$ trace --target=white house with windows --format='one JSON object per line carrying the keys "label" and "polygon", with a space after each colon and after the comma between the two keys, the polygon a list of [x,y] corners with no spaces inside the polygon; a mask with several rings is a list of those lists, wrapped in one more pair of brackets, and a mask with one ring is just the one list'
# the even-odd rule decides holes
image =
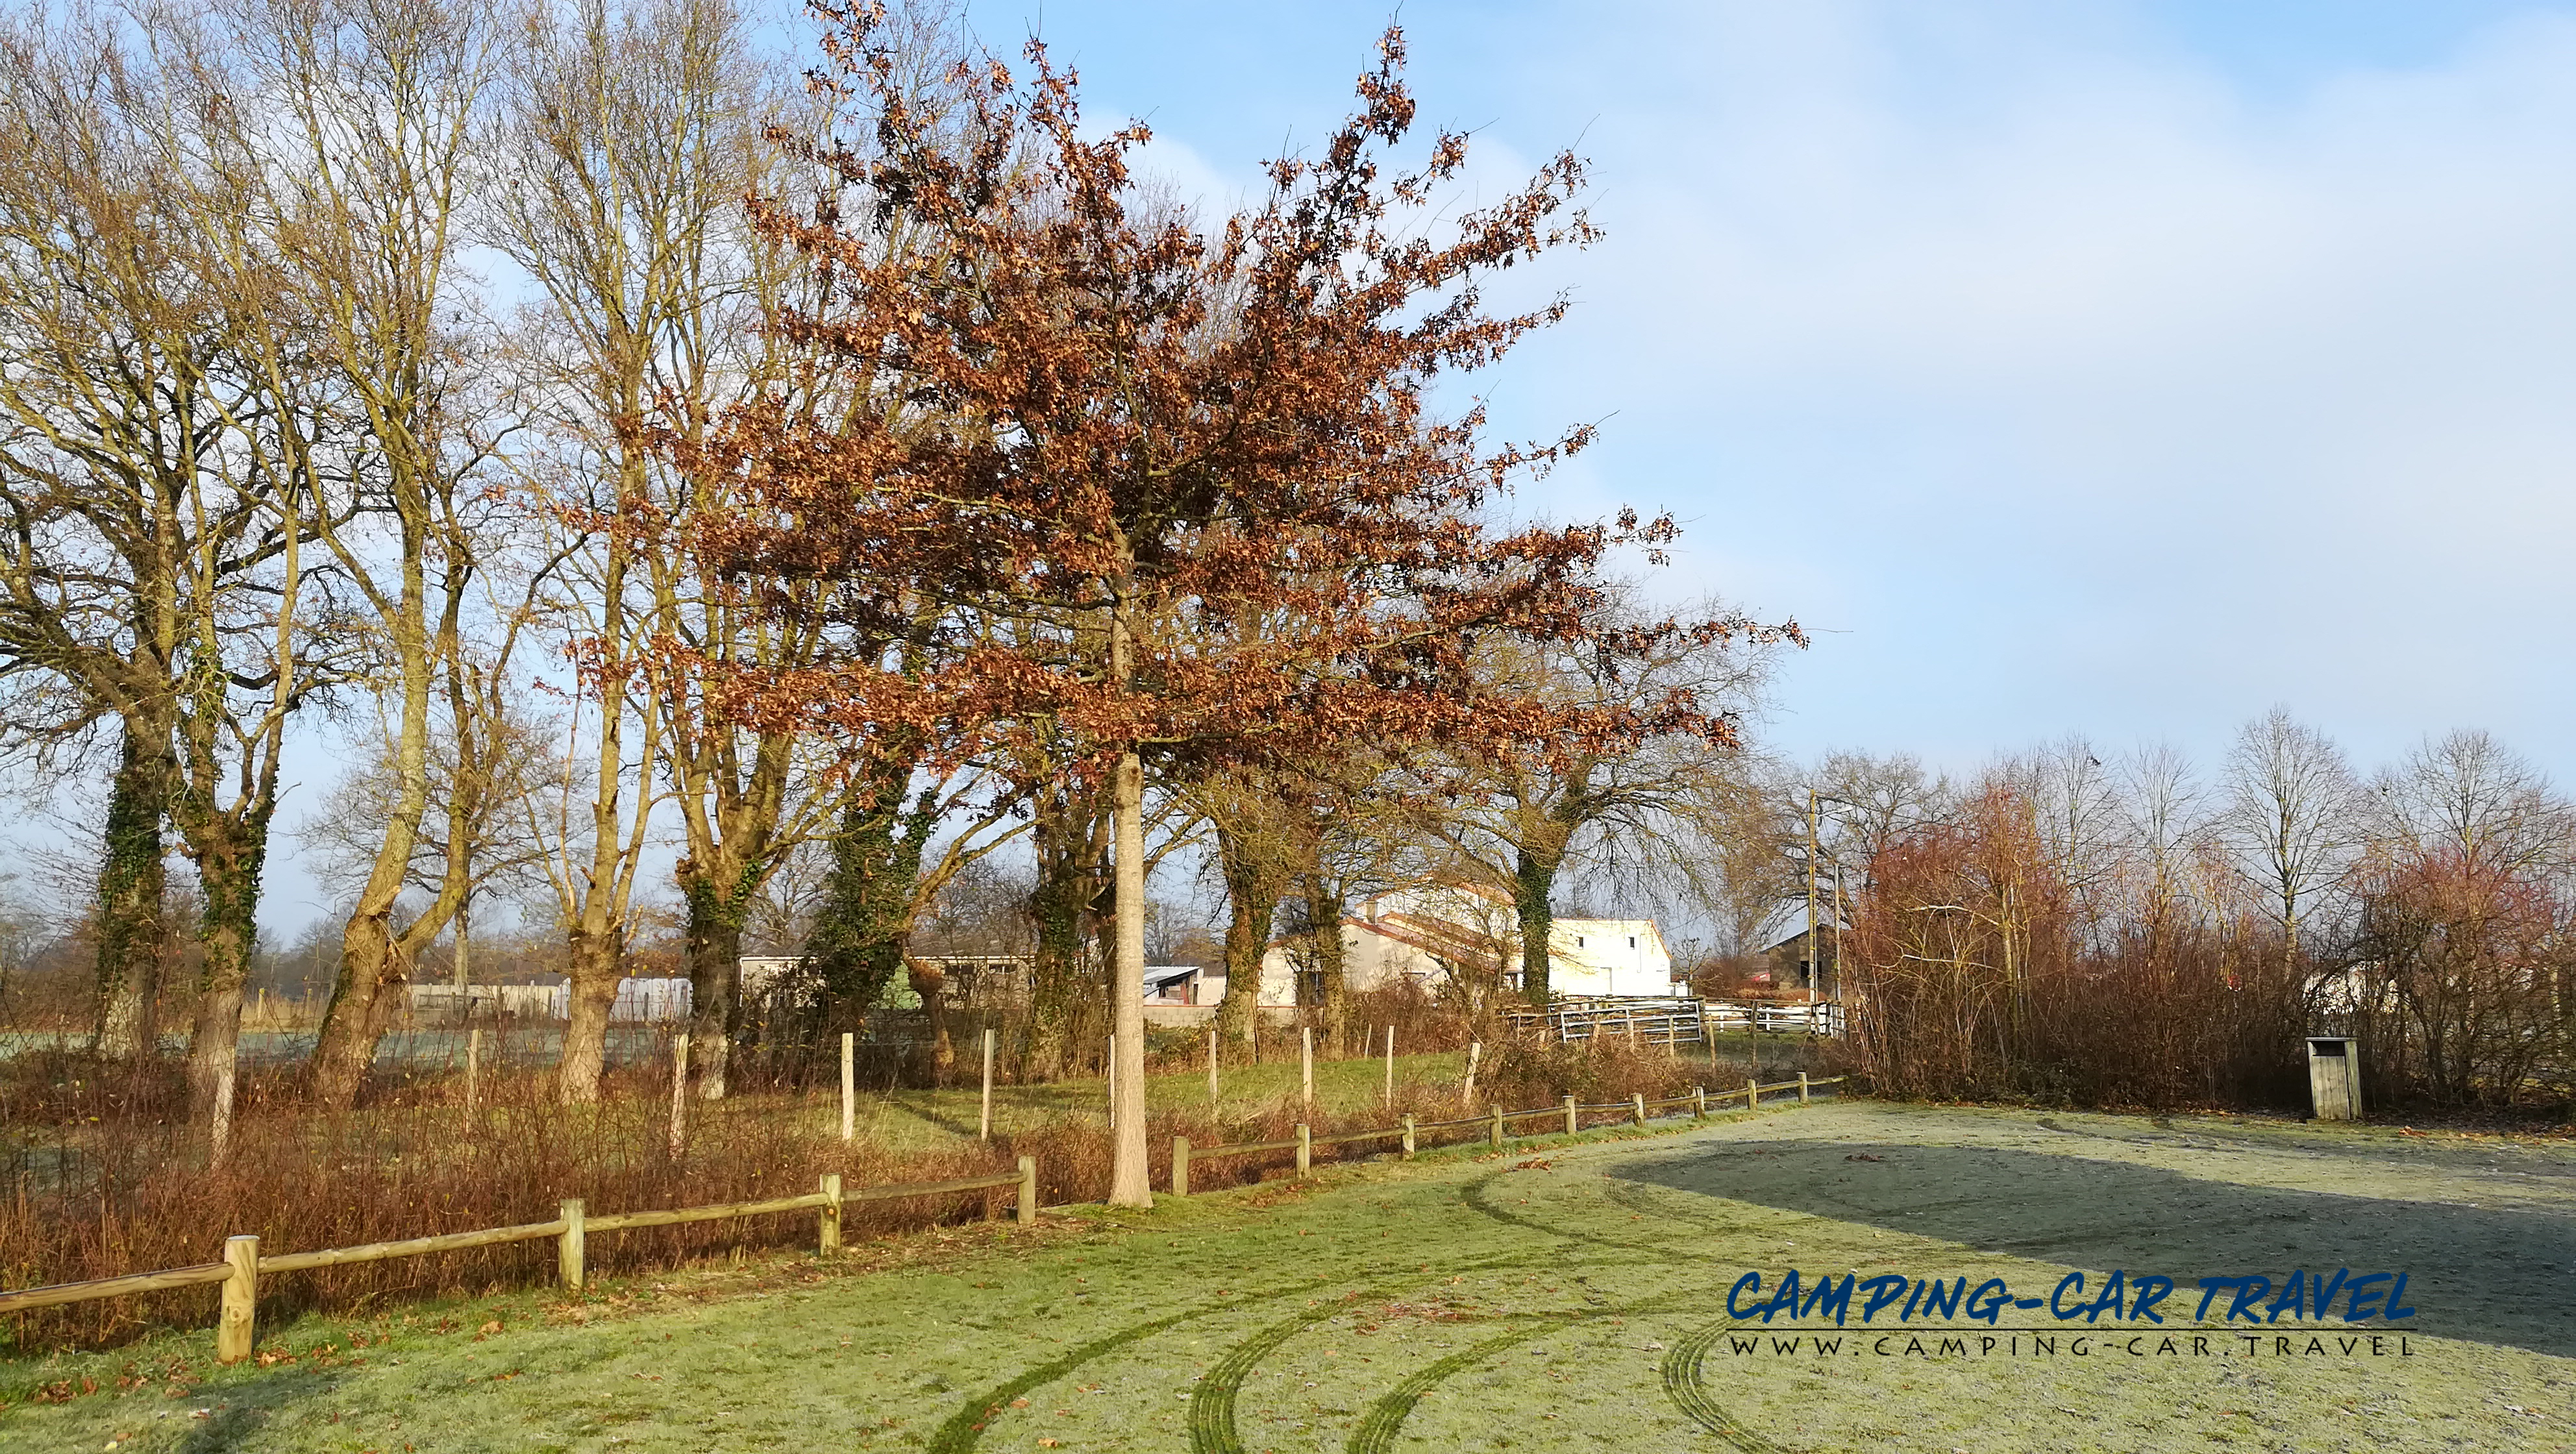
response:
{"label": "white house with windows", "polygon": [[[1371,897],[1358,905],[1342,925],[1345,977],[1349,989],[1364,991],[1407,980],[1432,993],[1453,968],[1488,973],[1500,968],[1508,982],[1517,982],[1521,957],[1518,922],[1508,893],[1486,885],[1431,882]],[[1665,996],[1673,993],[1672,958],[1654,919],[1559,918],[1554,920],[1550,937],[1550,988],[1559,995],[1581,997]],[[1303,945],[1292,939],[1275,942],[1264,956],[1260,1001],[1263,1006],[1289,1006],[1321,1000],[1320,977]]]}

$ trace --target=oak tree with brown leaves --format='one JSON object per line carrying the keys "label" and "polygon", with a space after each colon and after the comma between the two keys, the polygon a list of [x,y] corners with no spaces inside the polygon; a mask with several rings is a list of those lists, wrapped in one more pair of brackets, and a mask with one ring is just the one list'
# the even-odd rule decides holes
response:
{"label": "oak tree with brown leaves", "polygon": [[1432,742],[1462,751],[1595,750],[1678,731],[1729,741],[1732,727],[1685,697],[1584,706],[1494,689],[1473,669],[1479,640],[1499,636],[1579,646],[1612,668],[1679,637],[1735,628],[1670,621],[1599,630],[1604,554],[1671,539],[1669,520],[1501,529],[1490,512],[1516,482],[1582,447],[1587,430],[1529,447],[1489,447],[1481,407],[1443,416],[1433,392],[1444,379],[1488,366],[1566,307],[1488,313],[1480,288],[1493,273],[1596,235],[1575,203],[1584,168],[1564,154],[1499,203],[1430,228],[1435,193],[1460,175],[1467,139],[1443,132],[1415,170],[1388,161],[1415,125],[1400,31],[1387,31],[1353,116],[1315,153],[1272,162],[1266,198],[1209,230],[1156,201],[1130,170],[1141,124],[1089,140],[1079,122],[1076,80],[1032,41],[1023,74],[987,56],[953,77],[960,108],[936,123],[908,105],[878,7],[828,7],[822,88],[868,140],[806,142],[806,155],[845,184],[819,209],[754,202],[759,224],[803,252],[824,275],[819,303],[773,320],[818,366],[874,379],[873,406],[823,418],[778,402],[737,411],[701,442],[668,441],[687,469],[727,479],[733,508],[689,521],[696,548],[726,563],[747,597],[799,602],[776,582],[831,581],[823,608],[858,643],[896,601],[927,592],[982,627],[910,670],[863,649],[809,669],[714,672],[714,694],[745,722],[792,722],[857,745],[899,736],[957,757],[1072,741],[1068,772],[1108,791],[1115,869],[1116,1205],[1148,1205],[1141,1013],[1144,781],[1368,742]]}

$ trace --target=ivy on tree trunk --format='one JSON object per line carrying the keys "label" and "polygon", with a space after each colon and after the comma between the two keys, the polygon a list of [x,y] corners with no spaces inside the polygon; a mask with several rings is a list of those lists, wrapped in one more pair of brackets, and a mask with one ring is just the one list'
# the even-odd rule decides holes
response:
{"label": "ivy on tree trunk", "polygon": [[127,1060],[144,1053],[153,1045],[163,932],[162,918],[166,876],[162,825],[176,770],[165,719],[155,726],[150,718],[127,718],[104,822],[102,856],[97,882],[96,935],[98,1018],[95,1049],[104,1059]]}

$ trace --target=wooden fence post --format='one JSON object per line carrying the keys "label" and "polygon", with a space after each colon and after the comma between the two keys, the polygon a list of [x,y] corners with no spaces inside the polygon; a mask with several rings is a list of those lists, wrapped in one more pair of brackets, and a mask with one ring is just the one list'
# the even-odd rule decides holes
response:
{"label": "wooden fence post", "polygon": [[1798,1077],[1799,1100],[1802,1105],[1809,1104],[1811,1092],[1808,1073],[1801,1071]]}
{"label": "wooden fence post", "polygon": [[585,1255],[584,1202],[578,1198],[568,1198],[560,1202],[560,1218],[565,1226],[558,1238],[558,1263],[559,1279],[566,1291],[577,1293],[583,1290],[585,1283]]}
{"label": "wooden fence post", "polygon": [[1021,1178],[1016,1213],[1018,1223],[1025,1227],[1036,1225],[1038,1218],[1038,1188],[1036,1159],[1032,1156],[1020,1156],[1017,1163]]}
{"label": "wooden fence post", "polygon": [[1463,1098],[1467,1108],[1472,1109],[1475,1102],[1475,1079],[1481,1051],[1481,1042],[1471,1042],[1464,1081]]}
{"label": "wooden fence post", "polygon": [[996,1047],[996,1032],[988,1027],[983,1033],[982,1088],[978,1140],[989,1141],[992,1121],[992,1102]]}
{"label": "wooden fence post", "polygon": [[1757,1080],[1749,1079],[1747,1083],[1746,1093],[1748,1110],[1758,1109],[1759,1084]]}
{"label": "wooden fence post", "polygon": [[1693,1095],[1694,1108],[1693,1113],[1695,1119],[1705,1119],[1707,1114],[1705,1087],[1695,1085]]}
{"label": "wooden fence post", "polygon": [[466,1063],[465,1106],[469,1114],[477,1108],[480,1037],[480,1028],[471,1028],[469,1032]]}
{"label": "wooden fence post", "polygon": [[845,1143],[854,1140],[855,1090],[854,1032],[844,1032],[841,1038],[841,1111],[840,1136]]}
{"label": "wooden fence post", "polygon": [[841,1176],[837,1173],[826,1173],[820,1177],[820,1192],[824,1200],[818,1212],[818,1255],[829,1256],[841,1250],[843,1209]]}
{"label": "wooden fence post", "polygon": [[1187,1197],[1190,1193],[1190,1159],[1191,1143],[1186,1136],[1174,1136],[1172,1151],[1171,1192],[1175,1197]]}
{"label": "wooden fence post", "polygon": [[1395,1067],[1395,1046],[1396,1028],[1390,1024],[1386,1029],[1386,1055],[1384,1104],[1391,1109]]}
{"label": "wooden fence post", "polygon": [[1499,1104],[1492,1108],[1491,1131],[1491,1145],[1499,1151],[1505,1144],[1505,1128],[1503,1111]]}
{"label": "wooden fence post", "polygon": [[251,1356],[255,1340],[255,1311],[257,1294],[259,1237],[252,1235],[235,1235],[226,1239],[223,1260],[230,1266],[230,1274],[223,1284],[217,1335],[217,1358],[224,1363],[235,1363]]}
{"label": "wooden fence post", "polygon": [[1408,1113],[1403,1118],[1403,1129],[1402,1150],[1404,1157],[1409,1159],[1416,1151],[1415,1115]]}
{"label": "wooden fence post", "polygon": [[1311,1133],[1309,1124],[1301,1122],[1297,1127],[1297,1151],[1296,1171],[1298,1178],[1303,1179],[1309,1176],[1311,1169]]}
{"label": "wooden fence post", "polygon": [[668,1140],[669,1150],[674,1159],[681,1158],[685,1149],[685,1118],[687,1073],[690,1037],[685,1031],[675,1036],[673,1043],[673,1081]]}
{"label": "wooden fence post", "polygon": [[1634,1123],[1641,1128],[1647,1124],[1645,1098],[1641,1092],[1632,1092],[1632,1099],[1634,1118]]}
{"label": "wooden fence post", "polygon": [[1301,1108],[1311,1116],[1313,1105],[1313,1028],[1309,1026],[1301,1028]]}
{"label": "wooden fence post", "polygon": [[1208,1033],[1208,1091],[1210,1104],[1213,1109],[1219,1104],[1219,1032],[1212,1028]]}
{"label": "wooden fence post", "polygon": [[1577,1098],[1570,1094],[1562,1097],[1565,1122],[1565,1133],[1570,1136],[1578,1134],[1579,1128]]}

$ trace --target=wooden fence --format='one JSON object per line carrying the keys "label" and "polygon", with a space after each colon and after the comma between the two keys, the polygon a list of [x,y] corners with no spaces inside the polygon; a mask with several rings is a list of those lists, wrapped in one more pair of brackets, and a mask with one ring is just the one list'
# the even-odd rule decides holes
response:
{"label": "wooden fence", "polygon": [[1810,1101],[1816,1089],[1843,1084],[1845,1077],[1814,1079],[1802,1072],[1795,1080],[1764,1085],[1750,1080],[1742,1089],[1712,1093],[1701,1087],[1687,1095],[1651,1100],[1638,1093],[1626,1101],[1582,1106],[1570,1095],[1555,1107],[1516,1111],[1495,1107],[1483,1116],[1424,1123],[1407,1114],[1399,1125],[1316,1137],[1307,1124],[1299,1123],[1295,1138],[1194,1148],[1187,1137],[1173,1138],[1170,1187],[1173,1195],[1189,1196],[1191,1163],[1195,1160],[1293,1149],[1297,1153],[1296,1168],[1300,1177],[1310,1173],[1313,1146],[1366,1143],[1401,1138],[1401,1154],[1409,1157],[1417,1151],[1420,1133],[1472,1126],[1487,1128],[1489,1143],[1499,1150],[1510,1137],[1507,1124],[1537,1116],[1562,1117],[1562,1134],[1575,1135],[1583,1128],[1582,1116],[1615,1110],[1638,1126],[1646,1125],[1651,1109],[1689,1105],[1694,1119],[1705,1118],[1710,1104],[1741,1098],[1748,1110],[1757,1108],[1765,1096],[1794,1092],[1802,1105]]}
{"label": "wooden fence", "polygon": [[1038,1207],[1036,1159],[1023,1156],[1015,1172],[934,1182],[891,1184],[845,1191],[837,1174],[825,1174],[816,1193],[759,1201],[589,1216],[581,1199],[565,1199],[553,1220],[342,1248],[262,1255],[257,1235],[227,1237],[222,1261],[150,1273],[0,1293],[0,1314],[211,1283],[224,1284],[217,1328],[217,1357],[228,1364],[250,1356],[255,1336],[255,1310],[261,1276],[550,1238],[557,1242],[558,1277],[568,1292],[585,1286],[585,1244],[588,1234],[811,1210],[817,1212],[817,1249],[826,1255],[839,1249],[843,1208],[849,1203],[894,1200],[1016,1186],[1016,1216],[1022,1226],[1035,1223]]}
{"label": "wooden fence", "polygon": [[1811,1003],[1755,1001],[1713,1001],[1706,1004],[1709,1026],[1718,1031],[1749,1029],[1769,1033],[1805,1033],[1820,1036],[1840,1037],[1845,1033],[1846,1021],[1844,1005],[1838,1001],[1818,1001]]}
{"label": "wooden fence", "polygon": [[1626,1037],[1666,1046],[1703,1043],[1707,1034],[1702,1002],[1676,997],[1568,999],[1544,1009],[1506,1012],[1510,1028],[1565,1044],[1603,1037]]}
{"label": "wooden fence", "polygon": [[1736,1030],[1840,1036],[1844,1029],[1843,1007],[1837,1002],[1775,1003],[1764,1001],[1715,1001],[1651,998],[1565,1000],[1544,1010],[1512,1011],[1506,1017],[1512,1028],[1565,1044],[1601,1037],[1628,1037],[1656,1045],[1703,1044],[1712,1033]]}
{"label": "wooden fence", "polygon": [[[811,1210],[817,1213],[816,1246],[823,1255],[840,1249],[842,1210],[849,1203],[892,1200],[1016,1186],[1016,1218],[1022,1226],[1033,1225],[1039,1212],[1036,1159],[1023,1155],[1014,1173],[844,1190],[838,1174],[825,1174],[815,1193],[759,1201],[590,1216],[581,1199],[564,1199],[554,1220],[341,1248],[262,1254],[257,1235],[228,1236],[221,1261],[140,1274],[0,1293],[0,1315],[65,1304],[215,1283],[223,1284],[216,1339],[218,1360],[229,1364],[251,1356],[256,1334],[256,1303],[263,1276],[550,1238],[557,1242],[557,1275],[565,1290],[577,1292],[586,1284],[586,1239],[590,1234]],[[1579,1106],[1570,1095],[1558,1106],[1515,1112],[1496,1107],[1482,1116],[1421,1123],[1409,1114],[1396,1126],[1316,1136],[1301,1122],[1294,1138],[1192,1149],[1187,1137],[1174,1138],[1170,1190],[1188,1196],[1191,1160],[1294,1149],[1298,1176],[1310,1174],[1312,1147],[1400,1140],[1402,1155],[1415,1153],[1422,1133],[1480,1126],[1497,1149],[1509,1139],[1508,1123],[1536,1117],[1562,1117],[1563,1134],[1579,1132],[1584,1115],[1613,1111],[1643,1127],[1651,1109],[1688,1105],[1694,1118],[1706,1117],[1710,1103],[1740,1098],[1752,1110],[1767,1096],[1794,1092],[1803,1104],[1817,1088],[1840,1084],[1843,1077],[1813,1080],[1803,1073],[1795,1080],[1714,1093],[1700,1087],[1688,1095],[1650,1101],[1640,1093],[1623,1102]]]}

